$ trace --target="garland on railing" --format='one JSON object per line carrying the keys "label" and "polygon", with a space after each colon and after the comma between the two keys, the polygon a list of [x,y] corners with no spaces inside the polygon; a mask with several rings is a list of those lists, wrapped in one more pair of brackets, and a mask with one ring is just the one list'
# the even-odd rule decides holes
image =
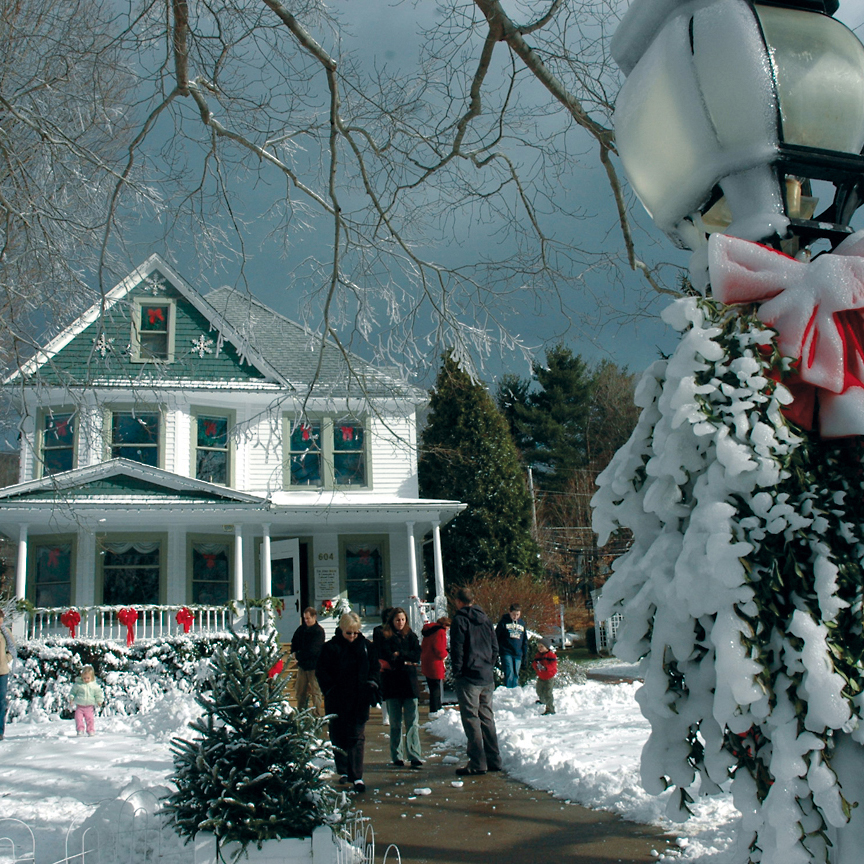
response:
{"label": "garland on railing", "polygon": [[[777,353],[774,334],[753,316],[705,299],[684,298],[664,312],[664,319],[686,335],[669,361],[658,361],[645,373],[635,396],[642,413],[636,430],[599,479],[594,524],[601,546],[619,526],[633,531],[632,549],[617,562],[595,613],[601,617],[624,612],[614,653],[627,660],[643,659],[644,684],[637,698],[653,729],[642,755],[642,784],[652,794],[677,786],[668,806],[671,818],[687,819],[696,777],[699,794],[715,794],[731,776],[735,805],[743,814],[738,860],[782,863],[827,861],[829,825],[842,830],[851,812],[841,786],[864,772],[862,578],[864,488],[860,440],[826,441],[792,428],[781,412],[792,397],[775,379],[788,372],[789,362]],[[797,824],[791,831],[780,830],[792,813]]]}

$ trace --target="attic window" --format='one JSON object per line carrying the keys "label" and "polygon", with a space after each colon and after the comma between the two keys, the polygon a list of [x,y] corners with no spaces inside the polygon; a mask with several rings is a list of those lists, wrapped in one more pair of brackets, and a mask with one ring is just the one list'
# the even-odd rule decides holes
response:
{"label": "attic window", "polygon": [[174,341],[175,307],[172,301],[163,299],[153,300],[140,299],[135,302],[133,312],[133,360],[137,362],[172,362],[174,358]]}

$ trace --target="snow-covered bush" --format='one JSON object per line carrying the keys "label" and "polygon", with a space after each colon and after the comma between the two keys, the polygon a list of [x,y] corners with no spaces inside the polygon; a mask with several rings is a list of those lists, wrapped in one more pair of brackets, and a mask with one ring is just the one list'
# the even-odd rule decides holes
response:
{"label": "snow-covered bush", "polygon": [[594,522],[601,545],[620,526],[633,531],[633,548],[617,561],[596,612],[602,617],[624,612],[614,653],[630,662],[642,658],[644,685],[636,696],[653,729],[642,755],[642,782],[650,793],[677,786],[669,807],[672,818],[686,819],[692,791],[710,795],[731,778],[734,802],[743,815],[738,860],[774,864],[828,861],[828,834],[842,837],[851,809],[838,777],[864,773],[864,728],[861,724],[864,636],[862,632],[862,468],[860,439],[832,442],[791,427],[781,412],[792,396],[777,380],[791,371],[776,350],[775,335],[750,314],[702,298],[676,300],[663,317],[684,335],[672,358],[655,363],[645,374],[635,396],[643,412],[635,432],[599,479]]}
{"label": "snow-covered bush", "polygon": [[63,638],[24,641],[18,645],[18,661],[10,678],[8,698],[10,720],[22,719],[30,714],[58,714],[65,718],[72,717],[68,698],[72,685],[84,665],[92,665],[105,693],[105,704],[100,710],[103,715],[129,715],[148,710],[170,688],[190,693],[209,667],[209,659],[217,646],[225,644],[229,637],[222,635],[178,635],[159,640],[139,641],[128,647],[118,642]]}

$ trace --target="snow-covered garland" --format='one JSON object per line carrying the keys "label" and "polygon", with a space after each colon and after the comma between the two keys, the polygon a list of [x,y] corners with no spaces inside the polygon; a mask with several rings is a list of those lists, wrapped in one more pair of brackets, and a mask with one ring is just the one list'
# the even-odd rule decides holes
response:
{"label": "snow-covered garland", "polygon": [[[642,413],[636,431],[598,480],[593,523],[601,546],[619,526],[633,530],[633,545],[605,586],[597,615],[624,612],[614,653],[628,660],[643,658],[644,685],[636,697],[653,730],[642,756],[642,784],[651,793],[678,786],[669,803],[669,816],[684,821],[693,790],[712,795],[731,779],[735,806],[743,813],[737,860],[773,864],[860,860],[864,799],[864,727],[862,723],[862,513],[862,472],[859,439],[825,441],[791,426],[780,411],[792,396],[776,380],[790,365],[776,350],[775,337],[750,311],[691,296],[675,302],[662,317],[684,335],[673,357],[650,366],[635,394]],[[850,803],[857,798],[863,806],[852,813]]]}

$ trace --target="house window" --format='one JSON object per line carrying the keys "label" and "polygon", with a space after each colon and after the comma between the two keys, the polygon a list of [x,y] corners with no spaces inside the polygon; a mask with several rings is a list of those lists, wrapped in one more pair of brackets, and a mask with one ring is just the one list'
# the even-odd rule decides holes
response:
{"label": "house window", "polygon": [[122,458],[152,466],[159,466],[160,412],[116,411],[112,413],[112,423],[111,452],[112,458]]}
{"label": "house window", "polygon": [[43,426],[41,431],[42,449],[41,459],[43,477],[70,470],[74,467],[75,435],[75,413],[54,413],[44,415]]}
{"label": "house window", "polygon": [[71,602],[72,551],[73,547],[71,542],[41,545],[35,546],[35,595],[34,602],[37,607],[51,607],[68,606]]}
{"label": "house window", "polygon": [[168,362],[173,361],[174,349],[174,302],[162,299],[137,300],[133,307],[132,360],[139,362],[151,362],[155,361]]}
{"label": "house window", "polygon": [[353,485],[362,486],[366,484],[364,430],[363,425],[354,421],[336,421],[333,426],[333,466],[334,482],[336,486]]}
{"label": "house window", "polygon": [[148,604],[158,604],[161,569],[161,543],[157,541],[111,542],[102,541],[100,551],[102,562],[103,592],[103,603],[107,605]]}
{"label": "house window", "polygon": [[229,601],[229,576],[230,572],[229,549],[228,544],[196,542],[192,544],[192,603],[207,605],[222,605]]}
{"label": "house window", "polygon": [[363,423],[353,419],[324,418],[320,420],[286,421],[286,433],[290,442],[289,465],[286,479],[289,486],[295,487],[306,486],[330,488],[354,486],[364,487],[369,485],[368,470],[368,440]]}
{"label": "house window", "polygon": [[195,467],[195,477],[200,480],[223,485],[229,485],[229,440],[228,436],[229,422],[228,417],[197,415],[196,420]]}
{"label": "house window", "polygon": [[307,486],[320,487],[323,482],[321,439],[321,422],[300,422],[291,425],[290,442],[290,486]]}
{"label": "house window", "polygon": [[350,543],[345,545],[345,566],[348,600],[361,616],[378,616],[383,606],[384,594],[384,575],[383,556],[380,543]]}

